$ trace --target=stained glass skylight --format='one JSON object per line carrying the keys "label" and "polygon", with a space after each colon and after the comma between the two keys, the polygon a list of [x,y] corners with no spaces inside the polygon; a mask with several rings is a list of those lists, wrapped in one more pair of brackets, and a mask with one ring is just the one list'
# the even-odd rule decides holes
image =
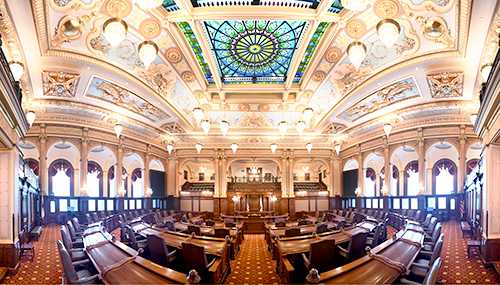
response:
{"label": "stained glass skylight", "polygon": [[323,22],[318,25],[318,26],[310,41],[308,45],[301,61],[298,68],[294,78],[294,83],[298,83],[300,80],[308,64],[324,33],[329,25],[329,22]]}
{"label": "stained glass skylight", "polygon": [[341,12],[343,10],[343,6],[341,5],[340,0],[336,0],[331,4],[333,5],[329,8],[328,12],[333,13],[337,13],[337,14]]}
{"label": "stained glass skylight", "polygon": [[187,22],[179,22],[178,25],[182,31],[195,55],[201,68],[205,75],[209,83],[210,84],[214,84],[212,73],[204,57],[202,49],[199,43],[190,26]]}
{"label": "stained glass skylight", "polygon": [[213,55],[218,66],[223,83],[285,83],[288,71],[308,22],[298,21],[282,21],[248,20],[246,21],[205,21],[203,26],[210,42]]}
{"label": "stained glass skylight", "polygon": [[316,9],[321,0],[267,0],[227,0],[223,1],[219,0],[190,0],[194,7],[200,7],[223,6],[247,5],[260,6],[275,6],[288,7],[301,8]]}
{"label": "stained glass skylight", "polygon": [[163,8],[168,12],[173,12],[179,10],[179,8],[175,2],[174,0],[164,0],[162,4]]}

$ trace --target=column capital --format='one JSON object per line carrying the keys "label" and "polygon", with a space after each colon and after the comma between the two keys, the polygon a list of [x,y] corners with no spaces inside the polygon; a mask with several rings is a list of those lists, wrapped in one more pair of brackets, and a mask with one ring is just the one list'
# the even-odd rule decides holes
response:
{"label": "column capital", "polygon": [[417,140],[418,146],[423,147],[421,146],[425,146],[425,139],[422,137],[418,137]]}

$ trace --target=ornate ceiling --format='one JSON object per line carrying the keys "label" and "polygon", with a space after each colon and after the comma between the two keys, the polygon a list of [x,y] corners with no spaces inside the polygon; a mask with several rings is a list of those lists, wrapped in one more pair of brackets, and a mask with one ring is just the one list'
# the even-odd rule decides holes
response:
{"label": "ornate ceiling", "polygon": [[[21,80],[25,96],[23,104],[26,110],[34,110],[37,114],[37,122],[61,122],[78,125],[83,122],[112,131],[115,123],[124,122],[124,136],[149,137],[156,143],[174,141],[177,146],[193,147],[195,142],[211,141],[215,144],[229,145],[233,142],[248,142],[264,148],[273,142],[299,147],[313,140],[316,146],[331,147],[333,142],[346,141],[367,132],[384,134],[382,127],[387,121],[393,124],[393,132],[418,122],[469,122],[469,115],[477,110],[478,85],[482,82],[480,67],[492,60],[496,51],[500,17],[496,1],[446,0],[373,0],[365,10],[358,12],[343,9],[339,0],[224,0],[165,0],[162,6],[152,10],[142,10],[133,0],[16,0],[14,4],[2,2],[0,26],[8,58],[23,61],[27,70]],[[119,17],[129,25],[126,37],[114,50],[102,32],[102,24],[111,17]],[[383,18],[395,19],[401,27],[399,37],[389,50],[379,38],[376,27]],[[147,70],[137,51],[140,43],[148,39],[156,43],[159,49],[158,56]],[[356,39],[366,45],[366,56],[356,71],[347,54],[347,46]],[[194,107],[201,107],[212,127],[207,137],[193,119]],[[307,106],[314,110],[311,122],[300,137],[294,127]],[[230,126],[227,136],[223,137],[219,128],[222,119],[228,121]],[[284,137],[278,132],[278,124],[285,119],[289,127]]]}

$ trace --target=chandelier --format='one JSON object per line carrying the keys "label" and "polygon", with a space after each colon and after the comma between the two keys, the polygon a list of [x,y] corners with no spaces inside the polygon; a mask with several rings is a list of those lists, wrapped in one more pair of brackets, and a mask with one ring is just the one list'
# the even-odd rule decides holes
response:
{"label": "chandelier", "polygon": [[209,121],[207,120],[203,120],[201,124],[202,128],[205,133],[205,135],[208,135],[208,133],[210,129],[211,126]]}
{"label": "chandelier", "polygon": [[387,49],[389,49],[390,50],[398,38],[401,30],[400,26],[398,22],[392,19],[387,18],[382,20],[378,23],[376,27],[377,33],[381,41],[386,45]]}
{"label": "chandelier", "polygon": [[235,153],[238,148],[238,144],[236,143],[232,143],[231,146],[232,151],[233,149],[233,153]]}
{"label": "chandelier", "polygon": [[302,133],[304,129],[306,124],[305,123],[303,120],[299,120],[296,125],[296,129],[300,136],[302,136]]}
{"label": "chandelier", "polygon": [[193,115],[195,119],[197,124],[200,124],[201,120],[202,120],[204,115],[203,110],[199,107],[197,107],[193,109]]}
{"label": "chandelier", "polygon": [[21,62],[13,60],[15,61],[9,61],[9,66],[10,68],[15,81],[19,81],[19,80],[22,76],[24,73],[24,66]]}
{"label": "chandelier", "polygon": [[156,58],[158,51],[158,47],[153,41],[149,40],[145,40],[145,41],[141,43],[138,47],[138,53],[141,60],[144,63],[145,69],[148,69],[151,64]]}
{"label": "chandelier", "polygon": [[277,147],[276,143],[272,143],[270,146],[270,150],[271,149],[273,154],[274,154],[277,148]]}
{"label": "chandelier", "polygon": [[161,6],[164,1],[162,0],[135,0],[134,2],[138,4],[141,9],[148,11],[150,10],[158,7]]}
{"label": "chandelier", "polygon": [[26,117],[30,127],[31,127],[34,122],[36,118],[36,115],[34,111],[29,111],[26,115]]}
{"label": "chandelier", "polygon": [[349,59],[354,66],[356,70],[358,70],[366,55],[366,47],[363,43],[358,41],[354,41],[347,47],[347,51],[349,58]]}
{"label": "chandelier", "polygon": [[354,11],[361,11],[365,9],[366,9],[367,5],[369,4],[370,0],[341,0],[341,5],[346,9]]}
{"label": "chandelier", "polygon": [[392,125],[388,123],[386,123],[383,128],[385,133],[388,138],[389,136],[389,135],[392,129]]}
{"label": "chandelier", "polygon": [[285,121],[281,121],[278,125],[279,130],[282,135],[283,136],[284,136],[288,128],[288,123]]}
{"label": "chandelier", "polygon": [[334,148],[337,154],[338,155],[340,151],[341,147],[340,144],[336,144]]}
{"label": "chandelier", "polygon": [[113,49],[117,49],[116,48],[120,42],[121,43],[125,38],[128,30],[128,26],[126,22],[121,19],[115,17],[107,20],[103,25],[103,32],[106,39],[111,45]]}
{"label": "chandelier", "polygon": [[119,138],[121,133],[123,129],[123,126],[121,124],[117,123],[117,125],[116,123],[114,129],[117,136]]}
{"label": "chandelier", "polygon": [[199,154],[202,149],[202,144],[198,143],[196,143],[195,147],[198,153]]}
{"label": "chandelier", "polygon": [[310,154],[310,152],[313,146],[312,142],[310,142],[306,144],[306,148]]}
{"label": "chandelier", "polygon": [[169,154],[170,155],[173,149],[173,145],[169,143],[167,146],[167,150]]}
{"label": "chandelier", "polygon": [[302,116],[302,118],[305,122],[305,123],[309,125],[313,116],[313,109],[309,107],[308,107],[304,109]]}
{"label": "chandelier", "polygon": [[226,120],[222,120],[220,124],[220,128],[223,134],[223,136],[225,136],[229,129],[229,124]]}
{"label": "chandelier", "polygon": [[[491,74],[492,67],[492,63],[487,63],[481,67],[481,76],[484,82],[487,82],[490,72]],[[11,68],[12,70],[12,67]]]}
{"label": "chandelier", "polygon": [[478,116],[475,112],[474,114],[471,114],[470,117],[471,122],[473,126],[474,126],[477,119],[477,115]]}

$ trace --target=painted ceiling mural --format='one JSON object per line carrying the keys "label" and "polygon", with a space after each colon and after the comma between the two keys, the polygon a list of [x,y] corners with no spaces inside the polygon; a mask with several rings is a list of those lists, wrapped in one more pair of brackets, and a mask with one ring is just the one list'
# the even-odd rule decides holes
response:
{"label": "painted ceiling mural", "polygon": [[[55,68],[45,70],[45,95],[63,97],[72,100],[82,97],[102,101],[106,104],[128,110],[148,120],[150,125],[167,131],[178,125],[184,131],[172,131],[180,137],[202,130],[194,123],[193,108],[200,107],[215,128],[224,118],[230,123],[230,130],[252,132],[255,128],[277,132],[279,121],[288,121],[289,132],[295,133],[294,126],[307,106],[314,109],[312,123],[305,129],[308,133],[337,135],[366,121],[362,117],[396,103],[401,108],[409,106],[405,102],[424,97],[414,77],[398,77],[406,79],[391,83],[384,82],[376,91],[363,89],[380,78],[380,74],[395,70],[414,59],[441,52],[462,50],[463,35],[458,28],[467,16],[457,14],[468,0],[376,0],[366,10],[356,13],[343,9],[339,0],[331,1],[332,5],[313,20],[286,20],[273,18],[268,20],[230,20],[193,17],[197,12],[209,7],[230,5],[239,9],[237,5],[273,6],[273,1],[230,0],[226,1],[206,0],[188,1],[194,11],[188,11],[177,0],[165,0],[160,8],[153,11],[139,9],[137,4],[130,0],[32,0],[46,4],[46,14],[36,9],[35,23],[46,23],[45,28],[37,27],[38,33],[43,32],[48,40],[47,50],[70,52],[83,62],[90,58],[102,62],[123,77],[123,81],[90,71],[67,71],[66,75],[79,76],[72,81]],[[453,70],[451,79],[440,72],[427,74],[429,88],[425,89],[431,99],[462,98],[464,75],[460,70]],[[263,97],[262,102],[238,100],[213,95],[267,82],[290,97]],[[125,38],[114,50],[103,35],[102,24],[114,15],[128,23],[129,30]],[[382,42],[376,32],[376,24],[383,18],[395,18],[401,27],[398,39],[389,50]],[[154,41],[159,47],[158,55],[149,68],[145,69],[138,53],[138,45],[146,39]],[[347,46],[357,39],[366,45],[366,56],[357,71],[347,55]],[[322,0],[294,0],[288,7],[297,9],[297,13],[320,13]],[[432,34],[426,31],[425,24],[432,21],[439,23],[441,30]],[[132,82],[145,91],[140,93],[130,91],[124,81]],[[74,33],[65,33],[71,20],[79,23]],[[100,117],[89,113],[83,115],[95,119]],[[53,108],[45,110],[56,113],[63,111]],[[348,99],[356,103],[349,106],[344,104]],[[58,75],[65,80],[58,83]]]}

